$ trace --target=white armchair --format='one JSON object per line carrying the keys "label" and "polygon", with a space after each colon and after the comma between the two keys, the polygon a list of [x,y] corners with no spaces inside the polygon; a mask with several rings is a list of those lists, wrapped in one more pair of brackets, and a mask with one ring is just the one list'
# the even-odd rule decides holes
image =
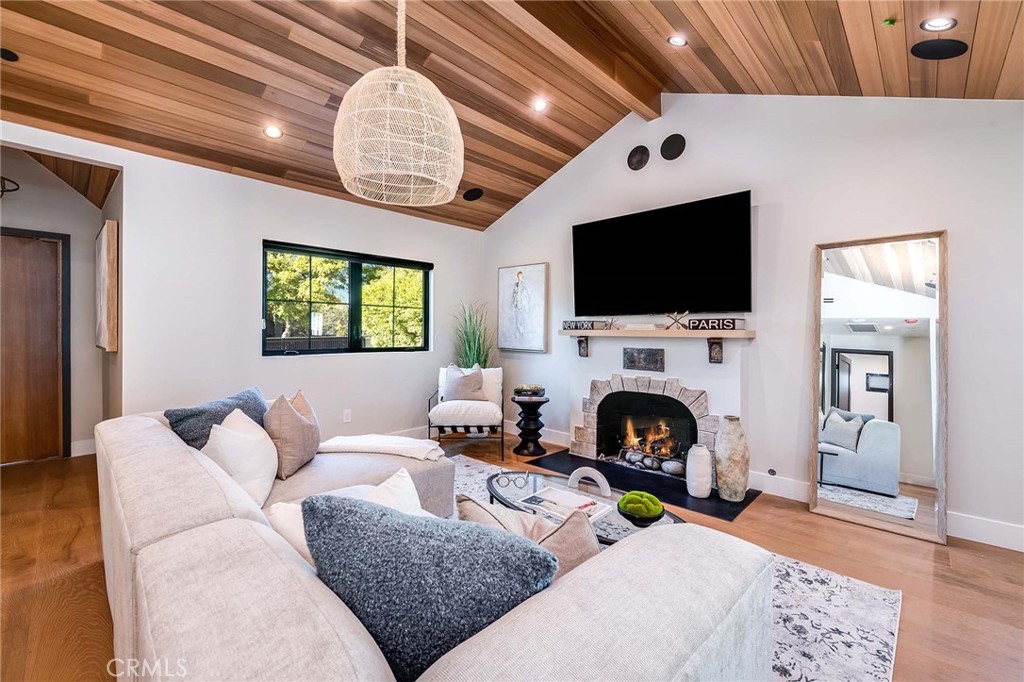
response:
{"label": "white armchair", "polygon": [[821,468],[819,478],[820,483],[839,485],[889,496],[897,496],[899,492],[900,450],[901,431],[898,424],[878,419],[870,419],[864,425],[859,435],[855,451],[829,443],[819,442],[818,449]]}
{"label": "white armchair", "polygon": [[[433,437],[432,430],[436,428],[438,432],[437,441],[441,443],[443,435],[461,433],[477,433],[500,437],[500,457],[504,457],[503,376],[502,368],[487,368],[482,370],[483,378],[483,390],[486,400],[445,400],[444,392],[448,367],[441,367],[439,374],[438,390],[428,399],[428,437]],[[463,369],[464,374],[470,370]]]}

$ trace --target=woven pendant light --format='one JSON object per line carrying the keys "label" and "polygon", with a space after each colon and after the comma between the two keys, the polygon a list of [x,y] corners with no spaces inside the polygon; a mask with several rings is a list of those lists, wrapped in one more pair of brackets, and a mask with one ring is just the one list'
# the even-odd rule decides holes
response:
{"label": "woven pendant light", "polygon": [[397,66],[376,69],[364,75],[348,90],[340,106],[334,129],[334,159],[344,187],[353,194],[379,203],[408,206],[430,206],[449,202],[455,197],[464,167],[464,144],[457,118],[450,103],[428,78],[405,67],[405,0],[398,0]]}

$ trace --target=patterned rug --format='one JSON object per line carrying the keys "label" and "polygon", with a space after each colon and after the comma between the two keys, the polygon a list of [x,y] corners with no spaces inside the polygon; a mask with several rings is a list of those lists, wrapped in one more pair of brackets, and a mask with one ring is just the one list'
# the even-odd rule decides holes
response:
{"label": "patterned rug", "polygon": [[818,497],[828,501],[906,519],[914,519],[917,512],[918,502],[916,498],[900,495],[895,498],[873,493],[843,487],[828,485],[818,485]]}
{"label": "patterned rug", "polygon": [[[780,555],[775,555],[775,582],[773,590],[773,614],[776,643],[773,666],[776,680],[798,680],[802,682],[891,682],[901,604],[901,592],[882,588]],[[461,455],[449,458],[457,465],[455,492],[487,502],[486,478],[501,468]]]}

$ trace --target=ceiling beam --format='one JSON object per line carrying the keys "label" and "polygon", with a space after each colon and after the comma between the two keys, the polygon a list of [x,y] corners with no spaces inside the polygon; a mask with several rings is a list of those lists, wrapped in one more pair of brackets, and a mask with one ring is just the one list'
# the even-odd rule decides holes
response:
{"label": "ceiling beam", "polygon": [[630,53],[639,54],[638,49],[630,50],[625,40],[603,22],[585,21],[578,13],[588,11],[572,3],[535,2],[508,0],[486,0],[487,4],[502,16],[535,39],[558,58],[576,70],[615,101],[649,121],[660,117],[662,86],[654,76],[626,56]]}

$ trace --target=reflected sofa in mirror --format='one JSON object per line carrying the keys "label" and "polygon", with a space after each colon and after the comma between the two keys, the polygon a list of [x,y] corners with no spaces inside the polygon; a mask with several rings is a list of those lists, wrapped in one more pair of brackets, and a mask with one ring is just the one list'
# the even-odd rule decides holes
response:
{"label": "reflected sofa in mirror", "polygon": [[817,246],[816,250],[814,348],[811,358],[814,374],[811,511],[935,542],[945,543],[946,342],[945,231]]}

